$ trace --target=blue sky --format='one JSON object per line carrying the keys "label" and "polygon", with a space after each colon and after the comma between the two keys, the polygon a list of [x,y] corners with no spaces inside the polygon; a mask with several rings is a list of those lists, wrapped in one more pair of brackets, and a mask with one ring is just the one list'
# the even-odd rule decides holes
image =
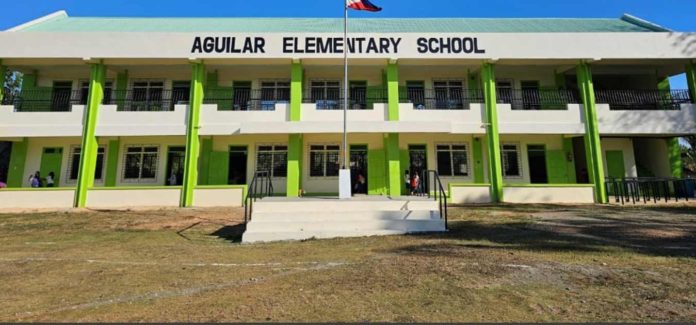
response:
{"label": "blue sky", "polygon": [[[386,17],[541,17],[618,18],[625,12],[678,31],[689,31],[696,32],[696,0],[483,0],[371,0],[385,9],[379,13],[352,13],[353,16]],[[20,1],[4,1],[0,11],[0,31],[58,10],[66,10],[70,16],[161,16],[176,17],[180,16],[211,17],[341,17],[344,0],[152,0],[24,0]],[[686,88],[686,83],[682,76],[672,79],[673,88]]]}

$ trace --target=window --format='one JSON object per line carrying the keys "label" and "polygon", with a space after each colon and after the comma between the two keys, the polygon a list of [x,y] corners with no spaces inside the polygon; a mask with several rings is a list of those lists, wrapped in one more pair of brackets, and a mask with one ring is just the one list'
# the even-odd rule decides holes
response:
{"label": "window", "polygon": [[521,87],[523,103],[523,109],[528,110],[536,110],[541,109],[541,97],[540,90],[539,81],[520,81]]}
{"label": "window", "polygon": [[233,110],[240,111],[246,111],[252,109],[251,105],[253,104],[251,92],[252,88],[250,81],[233,81]]}
{"label": "window", "polygon": [[505,79],[501,80],[498,80],[496,83],[498,103],[512,103],[513,99],[513,81],[509,79]]}
{"label": "window", "polygon": [[123,179],[129,181],[155,181],[157,177],[158,159],[158,152],[159,148],[156,146],[130,146],[126,148],[123,176]]}
{"label": "window", "polygon": [[72,81],[54,81],[52,91],[52,102],[51,100],[52,107],[51,111],[71,111]]}
{"label": "window", "polygon": [[[88,98],[89,94],[89,87],[90,81],[82,81],[80,84],[80,105],[87,105]],[[102,103],[111,103],[113,87],[113,83],[110,81],[104,82],[103,97]]]}
{"label": "window", "polygon": [[184,105],[188,104],[190,97],[190,81],[174,81],[172,87],[172,105],[175,105],[179,104]]}
{"label": "window", "polygon": [[317,104],[317,109],[325,110],[340,109],[339,105],[341,97],[340,94],[340,81],[311,81],[310,87],[311,101]]}
{"label": "window", "polygon": [[407,81],[406,85],[408,100],[412,103],[416,109],[425,109],[426,107],[425,96],[425,92],[424,81]]}
{"label": "window", "polygon": [[522,177],[521,168],[519,146],[516,144],[502,144],[502,157],[503,177]]}
{"label": "window", "polygon": [[349,84],[350,105],[349,109],[367,109],[367,82],[363,81],[351,81]]}
{"label": "window", "polygon": [[435,95],[435,109],[463,109],[463,82],[460,80],[452,80],[450,81],[434,81],[433,83]]}
{"label": "window", "polygon": [[289,102],[290,98],[290,81],[286,80],[279,81],[261,81],[261,110],[275,110],[275,104],[281,102]]}
{"label": "window", "polygon": [[130,106],[127,110],[134,111],[158,111],[169,110],[169,107],[164,107],[163,103],[164,83],[163,81],[134,81],[132,88],[132,102]]}
{"label": "window", "polygon": [[[68,165],[70,169],[68,171],[68,182],[75,182],[78,178],[81,153],[81,147],[73,147],[69,158],[70,160]],[[95,175],[95,180],[102,180],[103,178],[104,161],[105,149],[103,146],[98,147],[96,164]]]}
{"label": "window", "polygon": [[339,175],[340,163],[340,145],[310,145],[310,177],[336,177]]}
{"label": "window", "polygon": [[440,176],[469,176],[469,171],[467,147],[465,144],[440,144],[436,146],[437,169]]}
{"label": "window", "polygon": [[268,171],[271,173],[271,177],[287,177],[287,161],[288,147],[285,145],[263,145],[258,147],[257,152],[256,167],[256,171]]}

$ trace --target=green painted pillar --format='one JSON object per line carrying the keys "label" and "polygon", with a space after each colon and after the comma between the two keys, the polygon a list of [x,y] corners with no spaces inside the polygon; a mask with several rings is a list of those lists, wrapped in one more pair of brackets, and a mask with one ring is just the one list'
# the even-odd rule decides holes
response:
{"label": "green painted pillar", "polygon": [[598,126],[594,89],[592,79],[592,73],[588,63],[582,62],[577,67],[577,71],[578,85],[582,98],[584,110],[586,134],[585,135],[586,151],[588,158],[588,172],[595,189],[595,202],[600,203],[607,203],[606,190],[604,180],[604,172],[601,143]]}
{"label": "green painted pillar", "polygon": [[389,195],[393,197],[401,195],[401,190],[403,186],[403,177],[401,167],[401,156],[399,146],[399,133],[390,133],[385,135],[384,144],[386,158],[387,178],[387,191]]}
{"label": "green painted pillar", "polygon": [[29,139],[25,138],[20,142],[13,142],[11,152],[8,170],[7,182],[7,186],[11,188],[17,188],[22,187],[25,177],[28,177],[28,175],[24,175],[25,171],[25,166],[27,158],[28,140]]}
{"label": "green painted pillar", "polygon": [[104,182],[105,187],[115,187],[118,174],[118,163],[120,148],[120,139],[110,140],[108,144],[107,152],[106,171],[105,184]]}
{"label": "green painted pillar", "polygon": [[495,203],[499,202],[503,202],[503,178],[502,173],[501,150],[498,127],[497,106],[496,84],[494,64],[489,63],[484,63],[481,69],[481,75],[483,87],[485,104],[486,132],[488,150],[489,180],[491,185],[490,190],[491,201]]}
{"label": "green painted pillar", "polygon": [[80,161],[74,202],[74,207],[85,207],[87,201],[88,189],[94,186],[94,180],[98,151],[98,141],[95,134],[98,117],[99,109],[104,97],[104,84],[106,76],[106,68],[104,64],[100,63],[93,63],[91,67],[91,75],[89,85],[89,92],[86,106],[84,111]]}
{"label": "green painted pillar", "polygon": [[472,151],[473,155],[473,159],[474,183],[481,184],[485,182],[484,176],[483,155],[483,147],[482,143],[481,138],[473,138]]}
{"label": "green painted pillar", "polygon": [[679,142],[679,137],[666,139],[667,143],[669,161],[671,172],[672,177],[679,178],[683,178],[683,172],[682,151],[681,146]]}
{"label": "green painted pillar", "polygon": [[301,121],[301,109],[303,97],[303,76],[304,72],[301,62],[292,62],[291,73],[290,115],[290,121]]}
{"label": "green painted pillar", "polygon": [[398,64],[395,62],[389,62],[387,66],[386,73],[386,78],[388,101],[388,121],[399,121],[399,83]]}
{"label": "green painted pillar", "polygon": [[287,168],[286,197],[299,197],[302,181],[302,171],[303,143],[303,138],[301,134],[289,134],[288,157]]}
{"label": "green painted pillar", "polygon": [[691,97],[692,102],[696,104],[696,62],[692,62],[687,65],[686,70],[687,82]]}
{"label": "green painted pillar", "polygon": [[198,163],[200,151],[199,124],[201,107],[203,103],[204,89],[204,84],[206,76],[204,63],[194,62],[192,66],[188,119],[187,123],[186,144],[183,181],[181,193],[180,207],[191,207],[193,204],[193,194],[198,181]]}

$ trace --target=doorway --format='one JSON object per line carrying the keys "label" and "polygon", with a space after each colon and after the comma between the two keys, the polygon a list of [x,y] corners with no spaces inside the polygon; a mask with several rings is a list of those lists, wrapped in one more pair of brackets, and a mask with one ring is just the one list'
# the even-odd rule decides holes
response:
{"label": "doorway", "polygon": [[185,147],[175,146],[177,147],[169,147],[167,157],[167,164],[166,173],[167,177],[166,181],[166,185],[171,186],[177,186],[183,184],[183,179],[185,159]]}
{"label": "doorway", "polygon": [[39,172],[40,172],[41,179],[40,181],[42,186],[45,186],[45,177],[52,173],[54,174],[53,180],[55,185],[53,186],[58,186],[60,183],[60,179],[62,166],[63,148],[61,147],[54,147],[52,148],[44,148],[42,154]]}
{"label": "doorway", "polygon": [[590,182],[589,172],[585,147],[584,138],[583,136],[573,138],[573,152],[576,174],[577,184],[589,184]]}
{"label": "doorway", "polygon": [[242,185],[247,183],[247,164],[248,152],[246,146],[231,146],[229,151],[228,180],[228,185]]}
{"label": "doorway", "polygon": [[417,175],[419,176],[420,182],[418,186],[414,189],[412,187],[411,192],[414,194],[425,194],[425,189],[424,182],[425,172],[427,169],[427,149],[426,145],[409,145],[408,149],[409,153],[410,166],[409,167],[409,174],[411,179]]}
{"label": "doorway", "polygon": [[546,161],[545,145],[528,145],[527,147],[528,163],[530,171],[530,182],[533,184],[544,184],[548,183],[548,179]]}
{"label": "doorway", "polygon": [[350,162],[351,178],[352,194],[367,194],[368,184],[368,162],[367,158],[368,151],[366,145],[350,145]]}

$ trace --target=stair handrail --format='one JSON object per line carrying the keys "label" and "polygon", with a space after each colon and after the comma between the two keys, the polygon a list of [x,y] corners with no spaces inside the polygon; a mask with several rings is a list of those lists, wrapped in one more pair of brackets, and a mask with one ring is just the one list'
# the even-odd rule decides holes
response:
{"label": "stair handrail", "polygon": [[245,213],[245,217],[244,221],[246,225],[251,219],[253,208],[253,203],[258,199],[272,196],[274,192],[273,184],[272,184],[270,171],[262,170],[257,170],[254,175],[250,183],[248,184],[246,196],[244,201]]}
{"label": "stair handrail", "polygon": [[[437,171],[435,170],[425,170],[425,178],[426,190],[428,198],[434,197],[435,200],[438,201],[439,210],[441,219],[444,219],[445,225],[445,229],[448,230],[448,221],[447,198],[447,194],[444,189],[444,187]],[[429,188],[432,174],[432,178],[433,184],[436,188],[432,192]]]}

